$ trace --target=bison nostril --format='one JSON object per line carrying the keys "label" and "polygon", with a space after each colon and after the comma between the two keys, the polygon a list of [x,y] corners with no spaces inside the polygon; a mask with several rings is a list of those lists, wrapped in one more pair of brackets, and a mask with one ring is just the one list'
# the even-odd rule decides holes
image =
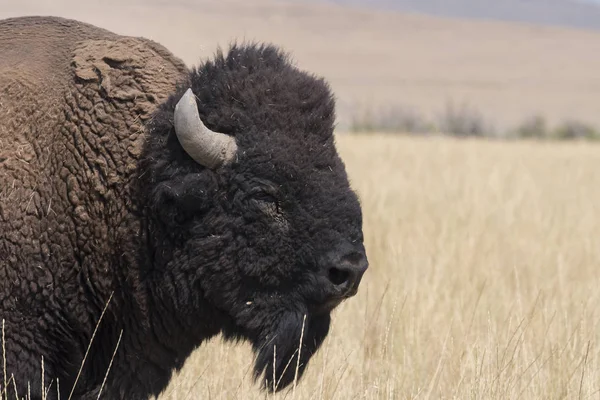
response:
{"label": "bison nostril", "polygon": [[350,276],[350,272],[347,270],[340,269],[335,267],[333,267],[329,269],[329,279],[333,284],[337,286],[341,285],[345,283],[349,280]]}

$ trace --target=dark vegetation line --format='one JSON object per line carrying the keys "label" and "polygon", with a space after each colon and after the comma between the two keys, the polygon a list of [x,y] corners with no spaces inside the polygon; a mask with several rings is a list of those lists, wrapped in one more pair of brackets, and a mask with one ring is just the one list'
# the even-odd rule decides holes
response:
{"label": "dark vegetation line", "polygon": [[354,117],[350,124],[349,131],[353,133],[378,132],[387,133],[399,133],[425,135],[437,134],[460,137],[475,137],[501,139],[532,139],[555,140],[600,140],[600,127],[575,119],[569,119],[551,127],[543,116],[537,115],[528,118],[516,126],[506,129],[498,129],[479,111],[466,105],[458,106],[449,103],[441,114],[436,117],[428,118],[413,110],[397,106],[376,112],[367,111]]}

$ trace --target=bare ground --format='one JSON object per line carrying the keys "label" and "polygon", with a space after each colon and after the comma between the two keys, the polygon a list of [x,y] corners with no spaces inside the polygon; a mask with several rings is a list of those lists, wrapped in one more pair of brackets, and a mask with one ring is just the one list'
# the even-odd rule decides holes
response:
{"label": "bare ground", "polygon": [[426,115],[440,113],[448,102],[467,103],[483,112],[497,126],[513,125],[534,114],[542,114],[552,123],[573,117],[600,126],[600,32],[584,31],[510,23],[450,19],[295,2],[224,0],[220,1],[200,0],[106,0],[102,2],[71,0],[2,0],[0,17],[37,14],[51,14],[83,20],[123,34],[148,37],[159,41],[190,65],[213,53],[217,45],[225,46],[233,40],[261,40],[275,42],[292,51],[300,67],[325,76],[332,84],[339,101],[340,127],[347,126],[353,114],[366,108],[378,109],[387,106],[415,108]]}

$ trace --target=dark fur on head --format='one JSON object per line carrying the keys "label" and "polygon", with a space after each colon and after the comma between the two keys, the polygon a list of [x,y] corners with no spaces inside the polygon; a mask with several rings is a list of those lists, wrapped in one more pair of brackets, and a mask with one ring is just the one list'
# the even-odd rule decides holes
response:
{"label": "dark fur on head", "polygon": [[[154,253],[141,255],[150,260],[140,279],[155,283],[153,297],[166,303],[173,302],[171,313],[187,320],[178,323],[198,338],[210,336],[216,326],[227,338],[250,340],[257,354],[255,376],[264,375],[267,387],[273,388],[273,357],[278,390],[293,381],[301,335],[303,344],[300,350],[300,374],[329,331],[331,309],[344,298],[339,288],[332,284],[328,269],[348,257],[366,264],[363,245],[361,209],[356,195],[350,188],[344,166],[335,149],[333,130],[335,117],[333,96],[326,82],[297,69],[290,62],[289,57],[272,45],[232,45],[226,55],[222,52],[192,71],[189,78],[201,118],[209,129],[236,137],[238,151],[233,163],[212,170],[200,166],[187,155],[179,144],[173,126],[174,107],[187,87],[180,88],[154,115],[141,169],[140,193],[148,196],[143,201],[147,206],[149,247]],[[215,319],[210,329],[203,329],[208,315]]]}

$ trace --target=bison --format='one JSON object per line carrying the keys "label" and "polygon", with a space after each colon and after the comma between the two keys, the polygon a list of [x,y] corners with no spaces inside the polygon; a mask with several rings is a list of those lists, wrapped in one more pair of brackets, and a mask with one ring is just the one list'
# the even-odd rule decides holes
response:
{"label": "bison", "polygon": [[363,241],[361,207],[334,144],[335,103],[326,81],[296,67],[287,53],[270,43],[233,44],[191,69],[161,45],[147,39],[121,36],[88,24],[56,17],[24,17],[0,20],[0,318],[3,322],[4,362],[0,370],[0,383],[10,398],[30,392],[33,399],[41,398],[43,381],[49,399],[70,398],[144,399],[159,394],[195,348],[219,333],[229,340],[249,340],[255,352],[254,374],[265,390],[280,390],[293,381],[297,364],[300,375],[329,332],[331,310],[355,293],[368,264]]}

